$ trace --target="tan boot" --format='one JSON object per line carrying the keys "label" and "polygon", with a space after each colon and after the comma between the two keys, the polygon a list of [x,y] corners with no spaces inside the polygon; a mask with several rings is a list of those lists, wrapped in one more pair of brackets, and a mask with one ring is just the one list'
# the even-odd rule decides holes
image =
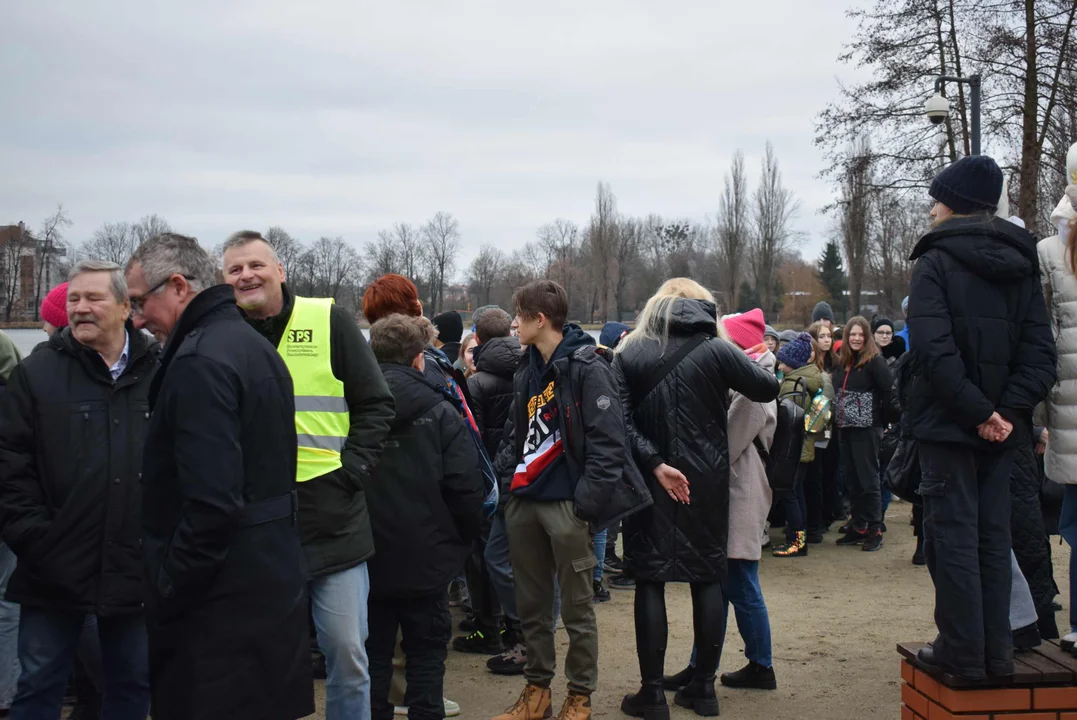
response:
{"label": "tan boot", "polygon": [[591,716],[591,704],[590,697],[586,695],[570,694],[566,699],[560,711],[557,716],[556,720],[589,720]]}
{"label": "tan boot", "polygon": [[543,688],[527,684],[516,703],[503,714],[494,718],[494,720],[543,720],[552,716],[551,700],[551,692],[549,688]]}

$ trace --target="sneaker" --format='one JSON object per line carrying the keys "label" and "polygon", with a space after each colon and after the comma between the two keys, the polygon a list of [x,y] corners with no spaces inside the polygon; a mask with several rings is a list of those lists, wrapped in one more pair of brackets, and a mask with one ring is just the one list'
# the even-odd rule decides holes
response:
{"label": "sneaker", "polygon": [[458,580],[454,580],[450,583],[449,596],[449,606],[453,607],[470,606],[470,599],[466,585]]}
{"label": "sneaker", "polygon": [[593,603],[601,603],[608,602],[611,598],[609,590],[604,587],[602,581],[593,581]]}
{"label": "sneaker", "polygon": [[868,534],[862,545],[862,550],[866,552],[873,552],[879,550],[883,544],[883,535],[881,531],[876,530]]}
{"label": "sneaker", "polygon": [[526,646],[520,641],[501,654],[491,658],[487,662],[487,667],[490,672],[499,675],[523,675],[526,665]]}
{"label": "sneaker", "polygon": [[515,704],[504,713],[494,718],[494,720],[542,720],[550,717],[551,701],[551,693],[549,688],[542,688],[528,684],[524,689]]}
{"label": "sneaker", "polygon": [[[443,698],[444,710],[444,714],[446,718],[459,716],[461,711],[459,704],[447,698]],[[409,708],[405,706],[394,706],[394,715],[407,717],[409,713]]]}
{"label": "sneaker", "polygon": [[570,693],[566,698],[561,708],[556,717],[556,720],[589,720],[591,716],[591,703],[590,696]]}
{"label": "sneaker", "polygon": [[770,535],[769,536],[770,525],[769,521],[766,521],[764,527],[761,539],[761,547],[766,548],[770,546],[772,542]]}
{"label": "sneaker", "polygon": [[635,589],[635,579],[626,575],[622,575],[611,579],[608,586],[612,589]]}
{"label": "sneaker", "polygon": [[866,529],[860,530],[850,527],[844,532],[843,536],[837,539],[835,544],[840,546],[861,544],[867,540],[868,532]]}
{"label": "sneaker", "polygon": [[478,629],[477,627],[475,615],[472,613],[467,615],[464,619],[459,622],[458,629],[461,631],[469,634],[474,632]]}
{"label": "sneaker", "polygon": [[469,635],[455,638],[452,643],[452,648],[458,652],[487,655],[497,655],[505,651],[499,632],[487,634],[479,629]]}
{"label": "sneaker", "polygon": [[773,667],[766,668],[750,660],[748,665],[738,671],[722,674],[720,678],[721,684],[727,687],[751,689],[774,690],[777,686]]}
{"label": "sneaker", "polygon": [[608,553],[603,562],[603,568],[606,572],[613,573],[622,573],[625,568],[623,560],[617,557],[616,554]]}
{"label": "sneaker", "polygon": [[1061,649],[1068,652],[1072,650],[1077,643],[1077,632],[1071,632],[1061,637],[1060,644]]}

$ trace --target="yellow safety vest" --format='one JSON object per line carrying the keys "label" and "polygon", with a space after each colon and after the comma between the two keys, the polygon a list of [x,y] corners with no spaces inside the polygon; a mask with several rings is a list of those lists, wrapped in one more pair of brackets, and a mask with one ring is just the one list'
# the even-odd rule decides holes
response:
{"label": "yellow safety vest", "polygon": [[297,482],[303,482],[329,473],[341,467],[341,453],[349,433],[350,417],[342,382],[333,375],[330,342],[330,315],[333,299],[296,297],[290,319],[279,344],[278,349],[292,377],[295,397],[297,442]]}

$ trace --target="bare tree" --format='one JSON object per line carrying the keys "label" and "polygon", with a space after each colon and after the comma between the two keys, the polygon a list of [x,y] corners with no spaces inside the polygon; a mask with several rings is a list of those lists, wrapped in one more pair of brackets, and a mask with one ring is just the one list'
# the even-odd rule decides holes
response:
{"label": "bare tree", "polygon": [[854,315],[860,311],[861,294],[870,246],[870,237],[873,197],[873,167],[870,143],[866,137],[860,137],[848,149],[842,172],[841,196],[837,203],[838,223],[847,265],[849,310]]}
{"label": "bare tree", "polygon": [[429,256],[428,263],[431,273],[431,293],[433,301],[432,314],[439,314],[442,310],[446,279],[454,272],[456,259],[460,251],[460,236],[458,222],[449,212],[439,212],[423,227],[423,236]]}
{"label": "bare tree", "polygon": [[900,310],[900,302],[908,290],[913,264],[909,259],[915,245],[922,233],[925,210],[924,203],[891,192],[880,194],[871,205],[876,219],[872,224],[868,269],[876,290],[881,293],[880,312],[895,313]]}
{"label": "bare tree", "polygon": [[538,242],[545,256],[546,276],[562,285],[571,299],[572,290],[579,272],[577,265],[580,247],[578,225],[563,218],[557,218],[553,222],[540,227],[537,233]]}
{"label": "bare tree", "polygon": [[489,245],[483,245],[479,253],[471,263],[468,273],[469,283],[471,292],[478,298],[478,305],[489,305],[491,296],[493,285],[500,280],[506,264],[506,258],[502,251]]}
{"label": "bare tree", "polygon": [[133,224],[132,229],[135,239],[135,243],[136,247],[151,238],[162,233],[172,232],[172,228],[166,220],[155,213],[143,216],[138,222]]}
{"label": "bare tree", "polygon": [[91,239],[82,245],[82,253],[87,257],[92,259],[105,260],[124,266],[136,248],[135,237],[130,224],[125,222],[110,223],[106,222],[95,231]]}
{"label": "bare tree", "polygon": [[792,191],[784,186],[776,155],[772,146],[768,141],[762,165],[761,179],[753,197],[751,257],[755,278],[755,285],[765,312],[774,312],[780,305],[778,268],[784,255],[795,246],[798,239],[791,227],[791,222],[800,207]]}
{"label": "bare tree", "polygon": [[66,251],[63,232],[65,228],[69,227],[72,223],[61,205],[57,205],[57,210],[43,221],[35,252],[36,272],[34,303],[35,318],[39,311],[42,297],[46,285],[52,282],[51,271],[55,255],[61,250]]}
{"label": "bare tree", "polygon": [[617,238],[617,212],[616,199],[607,183],[600,182],[597,186],[594,211],[591,217],[587,233],[590,252],[590,262],[592,278],[595,283],[592,304],[592,316],[596,309],[602,321],[608,319],[611,282],[611,267],[613,263]]}
{"label": "bare tree", "polygon": [[279,225],[268,228],[264,236],[268,244],[272,246],[283,266],[288,275],[294,270],[299,258],[305,251],[302,243],[293,237]]}
{"label": "bare tree", "polygon": [[643,243],[644,227],[643,222],[637,219],[629,218],[622,218],[617,226],[617,238],[614,256],[616,272],[616,280],[614,284],[614,307],[618,322],[628,304],[627,298],[628,284],[633,268],[638,265],[641,247]]}
{"label": "bare tree", "polygon": [[364,249],[368,271],[368,280],[372,281],[386,274],[399,273],[398,258],[393,236],[390,231],[383,230],[378,232],[377,238],[367,243]]}
{"label": "bare tree", "polygon": [[351,283],[357,283],[361,273],[361,262],[358,254],[352,246],[345,242],[340,236],[333,238],[323,237],[313,244],[309,253],[315,291],[318,296],[339,299],[344,288]]}
{"label": "bare tree", "polygon": [[23,259],[25,249],[36,247],[36,241],[32,233],[26,227],[24,223],[20,222],[13,233],[8,234],[0,248],[0,275],[4,279],[3,290],[5,305],[5,320],[10,321],[15,310],[16,300],[19,296],[24,274]]}
{"label": "bare tree", "polygon": [[722,290],[725,294],[727,304],[731,308],[737,307],[739,290],[745,265],[750,233],[748,188],[742,151],[737,150],[731,163],[730,172],[726,175],[723,193],[720,199],[716,232],[717,248],[722,264]]}

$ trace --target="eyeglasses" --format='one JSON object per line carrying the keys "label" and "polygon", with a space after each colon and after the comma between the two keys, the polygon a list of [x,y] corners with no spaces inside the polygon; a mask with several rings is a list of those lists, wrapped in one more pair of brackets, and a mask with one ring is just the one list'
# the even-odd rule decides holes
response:
{"label": "eyeglasses", "polygon": [[893,332],[891,331],[877,330],[875,334],[879,335],[884,337],[893,335]]}
{"label": "eyeglasses", "polygon": [[[131,306],[132,314],[137,315],[142,315],[144,308],[144,304],[147,298],[161,289],[170,281],[174,274],[170,274],[163,280],[151,288],[146,292],[140,295],[134,296],[129,296]],[[188,281],[192,280],[193,276],[181,275]]]}

